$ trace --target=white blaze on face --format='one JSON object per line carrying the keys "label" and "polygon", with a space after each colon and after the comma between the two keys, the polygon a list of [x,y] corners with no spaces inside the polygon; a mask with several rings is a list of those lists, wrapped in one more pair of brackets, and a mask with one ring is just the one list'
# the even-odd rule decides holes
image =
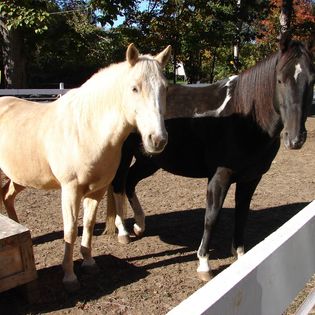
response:
{"label": "white blaze on face", "polygon": [[234,76],[230,76],[226,84],[225,83],[225,87],[227,87],[226,92],[226,96],[223,102],[220,106],[220,107],[215,110],[210,110],[203,113],[197,113],[193,116],[196,117],[219,117],[219,116],[221,113],[223,111],[230,100],[232,96],[231,95],[230,87],[231,83],[234,79],[238,77],[237,75],[232,75]]}
{"label": "white blaze on face", "polygon": [[[134,102],[136,110],[134,111],[135,115],[136,125],[142,137],[144,149],[149,153],[158,153],[163,150],[167,140],[167,134],[164,123],[164,117],[166,102],[166,82],[161,72],[160,67],[156,61],[144,60],[143,63],[143,67],[140,63],[138,66],[140,73],[134,81],[136,83],[130,85],[138,87],[136,95],[132,94],[130,95],[137,98]],[[133,70],[136,71],[137,67]]]}
{"label": "white blaze on face", "polygon": [[301,65],[299,63],[295,65],[295,69],[294,78],[296,82],[298,77],[298,76],[302,71]]}

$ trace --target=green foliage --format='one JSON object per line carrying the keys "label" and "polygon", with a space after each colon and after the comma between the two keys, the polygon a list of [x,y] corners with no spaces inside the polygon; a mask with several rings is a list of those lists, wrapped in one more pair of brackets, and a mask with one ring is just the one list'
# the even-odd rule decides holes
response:
{"label": "green foliage", "polygon": [[40,82],[46,81],[55,85],[60,81],[65,82],[67,87],[77,86],[81,84],[90,76],[100,68],[110,64],[119,57],[117,51],[121,47],[119,36],[106,31],[91,22],[92,17],[89,11],[76,10],[69,12],[65,9],[66,14],[58,14],[52,22],[48,30],[38,38],[36,45],[36,49],[33,53],[33,62],[29,64],[28,71],[30,74],[29,80],[32,86],[39,86]]}
{"label": "green foliage", "polygon": [[41,33],[47,30],[49,21],[49,15],[45,8],[45,4],[44,1],[38,1],[26,0],[24,1],[15,0],[11,1],[0,1],[0,7],[1,17],[5,20],[8,30],[20,28],[28,28],[34,30],[35,33]]}
{"label": "green foliage", "polygon": [[103,0],[90,0],[90,4],[93,10],[99,10],[100,14],[98,14],[97,19],[98,22],[104,27],[107,23],[113,26],[114,22],[118,16],[128,15],[130,11],[133,11],[137,6],[137,4],[141,1],[137,0],[117,0],[113,1]]}
{"label": "green foliage", "polygon": [[[166,71],[169,79],[174,78],[175,62],[183,62],[189,82],[202,81],[210,82],[230,75],[236,71],[233,65],[233,45],[238,41],[240,49],[240,70],[248,68],[277,48],[276,32],[267,40],[260,40],[266,25],[278,23],[278,9],[271,4],[277,0],[242,0],[239,9],[236,0],[214,0],[210,1],[198,0],[147,0],[143,8],[140,0],[19,0],[0,1],[0,16],[9,30],[18,29],[23,33],[30,85],[35,86],[43,82],[57,82],[62,81],[73,86],[80,84],[99,68],[123,59],[128,44],[134,42],[142,52],[156,53],[171,43],[173,50],[173,60],[168,65]],[[304,24],[299,24],[298,32],[302,29],[311,32],[315,24],[306,19]],[[114,23],[118,17],[124,17],[123,24],[116,26]],[[304,10],[300,15],[305,17]],[[267,20],[269,24],[261,23]]]}

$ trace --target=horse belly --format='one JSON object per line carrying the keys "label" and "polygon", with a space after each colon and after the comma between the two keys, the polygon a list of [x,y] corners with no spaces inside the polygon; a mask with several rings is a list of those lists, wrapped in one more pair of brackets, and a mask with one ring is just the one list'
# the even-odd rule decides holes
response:
{"label": "horse belly", "polygon": [[53,175],[48,167],[44,167],[37,164],[31,163],[27,163],[25,160],[21,162],[13,165],[10,163],[6,163],[1,160],[1,169],[3,172],[9,179],[18,184],[25,187],[30,187],[38,189],[56,189],[60,187],[59,183]]}
{"label": "horse belly", "polygon": [[156,156],[152,157],[154,159],[154,163],[158,165],[161,168],[175,175],[194,178],[201,178],[208,177],[209,172],[209,168],[205,165],[205,154],[203,149],[195,148],[191,150],[186,150],[183,152],[177,147],[173,148],[171,143],[171,145],[167,146],[165,150],[160,154]]}
{"label": "horse belly", "polygon": [[54,189],[59,187],[59,183],[53,174],[48,163],[42,154],[40,154],[40,146],[34,146],[32,150],[30,145],[28,146],[18,141],[7,144],[3,143],[3,140],[0,135],[0,167],[3,173],[14,182],[25,187],[31,187],[39,189]]}

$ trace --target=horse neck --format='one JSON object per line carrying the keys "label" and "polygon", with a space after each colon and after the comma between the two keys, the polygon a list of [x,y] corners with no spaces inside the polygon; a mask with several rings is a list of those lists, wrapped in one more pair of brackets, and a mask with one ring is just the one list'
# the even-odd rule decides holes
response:
{"label": "horse neck", "polygon": [[257,65],[241,74],[240,74],[234,89],[231,103],[230,104],[230,114],[235,113],[244,115],[250,117],[263,131],[267,132],[270,136],[274,136],[280,132],[279,126],[281,125],[281,118],[275,109],[274,105],[275,99],[275,83],[276,77],[275,72],[277,63],[279,58],[279,54],[275,53],[265,60],[258,63]]}
{"label": "horse neck", "polygon": [[93,131],[93,139],[96,143],[110,138],[112,144],[124,141],[132,129],[126,118],[122,104],[123,100],[124,82],[123,78],[124,66],[121,64],[111,65],[110,69],[104,69],[95,74],[85,83],[80,87],[71,91],[65,95],[62,104],[71,111],[72,120],[81,138],[89,137],[86,131]]}

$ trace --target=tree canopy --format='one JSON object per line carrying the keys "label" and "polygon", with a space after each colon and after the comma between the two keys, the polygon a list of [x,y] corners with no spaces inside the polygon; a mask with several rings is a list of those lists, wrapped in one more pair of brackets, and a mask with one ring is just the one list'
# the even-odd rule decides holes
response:
{"label": "tree canopy", "polygon": [[[276,49],[280,27],[279,22],[280,8],[284,0],[215,0],[211,1],[195,0],[110,0],[13,0],[0,2],[0,22],[2,54],[2,86],[11,87],[46,87],[55,86],[60,81],[64,81],[67,87],[72,87],[80,84],[99,68],[123,59],[126,47],[130,42],[134,42],[143,51],[154,53],[160,51],[162,47],[171,44],[173,48],[172,62],[167,69],[169,79],[175,81],[175,70],[179,62],[183,62],[189,82],[203,81],[210,82],[247,68]],[[293,13],[291,26],[293,34],[300,39],[306,38],[315,30],[314,7],[314,0],[293,0]],[[239,53],[235,57],[235,49]]]}

